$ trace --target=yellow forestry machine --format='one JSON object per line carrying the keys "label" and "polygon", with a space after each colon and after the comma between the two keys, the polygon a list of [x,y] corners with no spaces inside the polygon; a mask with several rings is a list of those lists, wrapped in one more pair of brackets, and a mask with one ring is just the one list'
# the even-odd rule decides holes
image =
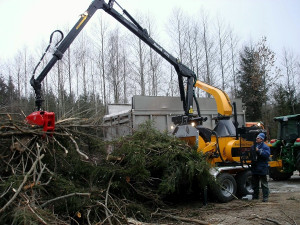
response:
{"label": "yellow forestry machine", "polygon": [[[218,200],[222,202],[227,202],[233,199],[237,192],[242,196],[252,193],[250,165],[251,161],[250,147],[253,143],[257,134],[264,131],[259,129],[246,127],[238,128],[237,117],[235,112],[234,116],[232,112],[236,108],[231,105],[230,100],[226,93],[219,89],[197,80],[195,73],[168,52],[150,37],[146,29],[142,28],[140,24],[125,10],[119,4],[112,0],[107,3],[103,0],[94,0],[78,21],[64,39],[61,31],[55,31],[61,33],[61,42],[57,43],[56,49],[51,59],[36,79],[35,76],[36,67],[30,82],[35,91],[37,111],[30,114],[27,118],[29,123],[43,126],[45,132],[54,131],[54,112],[41,111],[43,99],[42,101],[41,83],[48,73],[58,60],[62,59],[64,53],[97,10],[100,9],[110,15],[143,41],[171,64],[174,66],[178,76],[178,81],[181,99],[184,111],[184,115],[174,117],[172,120],[176,126],[173,134],[177,137],[185,140],[192,145],[196,145],[199,151],[206,155],[212,166],[212,171],[221,186],[213,191]],[[194,88],[199,88],[212,95],[216,101],[218,113],[216,119],[216,127],[212,130],[204,127],[202,124],[206,119],[200,115],[200,107],[194,92]],[[114,2],[122,9],[123,16],[113,8]],[[194,112],[193,102],[195,102],[197,110]],[[51,43],[53,32],[52,34],[50,40]]]}

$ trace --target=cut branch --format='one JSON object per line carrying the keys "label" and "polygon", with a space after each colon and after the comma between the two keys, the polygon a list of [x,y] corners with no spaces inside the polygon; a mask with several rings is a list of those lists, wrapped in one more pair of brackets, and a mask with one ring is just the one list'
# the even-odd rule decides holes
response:
{"label": "cut branch", "polygon": [[44,153],[43,155],[35,160],[32,166],[28,172],[24,177],[23,181],[13,196],[3,207],[3,208],[0,209],[0,213],[2,213],[14,200],[18,195],[22,189],[27,180],[29,176],[33,171],[35,169],[36,165],[40,159],[41,160],[44,156]]}
{"label": "cut branch", "polygon": [[78,195],[76,196],[90,196],[90,193],[72,193],[70,194],[69,194],[61,196],[58,197],[50,200],[42,204],[41,207],[43,207],[49,204],[50,203],[61,199],[70,197]]}
{"label": "cut branch", "polygon": [[84,159],[89,159],[89,157],[87,155],[80,151],[78,146],[75,140],[70,136],[69,137],[74,144],[77,152],[82,156],[86,158]]}
{"label": "cut branch", "polygon": [[108,213],[108,209],[107,205],[108,201],[109,191],[111,184],[113,176],[114,178],[114,173],[113,173],[109,181],[106,193],[105,204],[105,213],[107,217],[110,224],[112,225],[112,223],[110,219],[110,217]]}

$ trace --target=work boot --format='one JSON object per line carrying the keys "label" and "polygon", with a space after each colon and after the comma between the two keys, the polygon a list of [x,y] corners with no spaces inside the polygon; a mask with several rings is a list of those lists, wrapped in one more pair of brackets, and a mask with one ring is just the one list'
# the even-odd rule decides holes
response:
{"label": "work boot", "polygon": [[262,202],[268,202],[268,198],[263,198]]}
{"label": "work boot", "polygon": [[254,200],[258,200],[260,198],[256,195],[253,195],[252,198]]}

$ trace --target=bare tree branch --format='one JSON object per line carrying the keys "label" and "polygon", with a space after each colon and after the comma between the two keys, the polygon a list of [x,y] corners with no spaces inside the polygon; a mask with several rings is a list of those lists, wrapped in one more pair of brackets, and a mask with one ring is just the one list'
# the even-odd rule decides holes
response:
{"label": "bare tree branch", "polygon": [[50,200],[42,204],[41,207],[43,207],[49,204],[50,203],[61,199],[70,197],[78,195],[76,196],[90,196],[90,193],[79,193],[75,192],[77,193],[73,193],[61,196],[58,197]]}
{"label": "bare tree branch", "polygon": [[23,181],[19,187],[16,191],[12,198],[0,209],[0,213],[2,213],[14,200],[18,195],[22,189],[22,188],[26,182],[28,178],[35,168],[37,163],[38,163],[38,161],[42,159],[44,157],[44,153],[40,158],[37,158],[28,172],[24,177]]}

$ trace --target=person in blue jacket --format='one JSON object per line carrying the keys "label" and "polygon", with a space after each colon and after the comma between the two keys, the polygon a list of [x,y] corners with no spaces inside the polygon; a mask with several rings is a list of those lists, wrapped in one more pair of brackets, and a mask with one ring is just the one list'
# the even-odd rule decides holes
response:
{"label": "person in blue jacket", "polygon": [[251,169],[252,173],[252,186],[254,191],[253,195],[253,199],[258,199],[259,197],[259,184],[261,183],[262,192],[263,196],[263,202],[268,202],[269,192],[267,176],[269,171],[268,168],[269,167],[268,163],[270,155],[270,148],[264,142],[265,138],[265,134],[260,132],[256,138],[256,143],[251,147],[251,151],[254,152],[255,156],[257,156],[252,159]]}

